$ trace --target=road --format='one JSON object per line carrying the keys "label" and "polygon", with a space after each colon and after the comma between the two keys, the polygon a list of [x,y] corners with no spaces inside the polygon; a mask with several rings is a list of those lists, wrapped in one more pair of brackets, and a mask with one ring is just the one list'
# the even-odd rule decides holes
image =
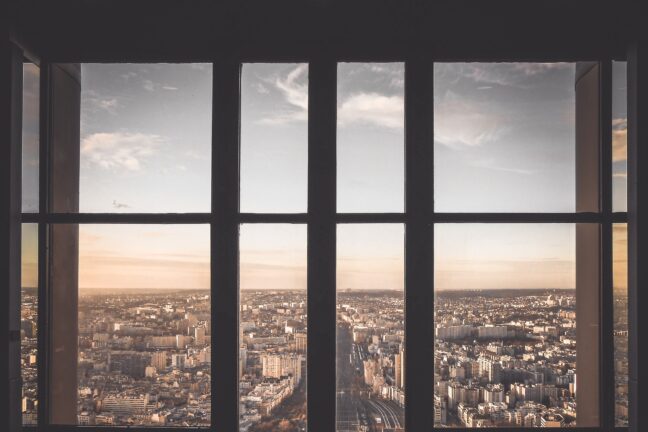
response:
{"label": "road", "polygon": [[341,324],[337,329],[337,432],[380,432],[392,430],[404,430],[404,410],[392,401],[384,400],[370,394],[363,381],[362,361],[366,355],[362,347],[353,343],[350,328]]}

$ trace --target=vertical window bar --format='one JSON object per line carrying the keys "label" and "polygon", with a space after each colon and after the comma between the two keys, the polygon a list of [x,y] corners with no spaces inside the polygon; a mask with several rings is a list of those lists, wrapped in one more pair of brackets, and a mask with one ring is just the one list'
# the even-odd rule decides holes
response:
{"label": "vertical window bar", "polygon": [[6,377],[2,387],[1,405],[2,429],[11,430],[20,430],[22,417],[21,409],[20,330],[21,256],[21,150],[23,54],[21,49],[7,40],[0,45],[0,119],[0,130],[2,134],[0,149],[0,242],[2,261],[0,265],[0,275],[2,287],[2,295],[0,299],[4,309],[0,330],[4,343],[0,365]]}
{"label": "vertical window bar", "polygon": [[[49,345],[50,337],[49,314],[49,292],[47,288],[48,272],[47,259],[48,229],[47,223],[38,222],[38,332],[37,349],[38,421],[39,426],[49,425]],[[49,177],[50,107],[50,68],[49,63],[43,61],[40,65],[39,148],[39,218],[48,213],[49,187]]]}
{"label": "vertical window bar", "polygon": [[407,430],[420,431],[432,430],[434,424],[433,395],[434,369],[433,365],[434,319],[434,277],[433,225],[430,217],[433,213],[433,140],[434,136],[433,62],[426,59],[416,59],[405,63],[405,174],[406,182],[405,287],[405,393],[406,407],[405,414]]}
{"label": "vertical window bar", "polygon": [[319,59],[309,64],[308,168],[308,211],[309,215],[307,257],[307,302],[308,318],[307,363],[307,407],[309,432],[334,432],[336,424],[336,280],[336,135],[337,63],[329,59]]}
{"label": "vertical window bar", "polygon": [[601,427],[611,431],[614,427],[615,408],[614,371],[613,300],[612,281],[612,214],[612,64],[611,59],[607,59],[600,63],[599,87],[600,95],[600,175],[601,210],[604,216],[604,222],[601,227],[601,289],[600,296],[601,314],[600,318],[601,330],[599,374],[600,380],[599,390],[600,398]]}
{"label": "vertical window bar", "polygon": [[[629,279],[628,302],[629,348],[629,417],[630,431],[635,432],[645,430],[648,426],[648,418],[640,413],[641,406],[645,407],[648,401],[645,388],[640,392],[639,382],[648,380],[648,370],[645,366],[647,357],[640,352],[640,329],[648,329],[648,314],[644,313],[648,305],[648,293],[644,287],[648,278],[648,220],[648,172],[639,168],[648,166],[648,81],[648,42],[638,41],[629,49],[628,62],[628,215],[628,275]],[[644,333],[644,348],[646,345],[646,337]]]}
{"label": "vertical window bar", "polygon": [[212,222],[210,227],[211,245],[211,284],[212,336],[213,340],[211,353],[212,365],[212,400],[212,428],[217,431],[238,431],[238,357],[239,351],[238,328],[238,244],[239,172],[240,77],[240,64],[232,59],[215,62],[213,68],[212,137]]}

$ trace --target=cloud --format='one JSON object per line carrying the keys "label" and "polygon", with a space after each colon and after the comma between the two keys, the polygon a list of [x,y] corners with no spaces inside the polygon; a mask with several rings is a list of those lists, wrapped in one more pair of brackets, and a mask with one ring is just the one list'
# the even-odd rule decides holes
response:
{"label": "cloud", "polygon": [[260,94],[269,94],[270,92],[266,86],[265,86],[261,83],[257,83],[252,87]]}
{"label": "cloud", "polygon": [[274,84],[283,94],[288,103],[296,107],[306,110],[308,109],[308,91],[307,84],[297,82],[301,77],[307,74],[308,66],[304,64],[300,64],[283,79],[278,77],[274,80]]}
{"label": "cloud", "polygon": [[[304,79],[308,71],[308,65],[304,64],[300,64],[288,73],[285,77],[279,76],[269,79],[265,79],[266,83],[271,85],[280,93],[284,100],[288,105],[287,109],[284,109],[260,120],[261,124],[280,125],[295,122],[307,121],[308,105],[308,87],[307,83]],[[258,92],[263,94],[263,90],[268,90],[262,83],[255,87]]]}
{"label": "cloud", "polygon": [[143,80],[143,85],[144,89],[150,92],[153,92],[155,89],[155,83],[151,80],[145,79],[147,80]]}
{"label": "cloud", "polygon": [[613,160],[615,162],[623,161],[627,160],[627,118],[621,119],[613,119],[613,138],[612,136]]}
{"label": "cloud", "polygon": [[355,93],[342,102],[338,107],[338,121],[340,125],[345,126],[353,123],[370,124],[376,126],[397,129],[403,128],[404,124],[404,99],[400,96],[388,96],[377,93]]}
{"label": "cloud", "polygon": [[108,114],[116,115],[118,110],[121,106],[120,102],[116,97],[104,96],[92,90],[88,90],[83,92],[83,105],[88,107],[92,112],[104,111],[110,113]]}
{"label": "cloud", "polygon": [[472,166],[505,172],[523,175],[533,175],[538,172],[535,170],[503,166],[498,164],[496,160],[492,158],[489,159],[485,159],[475,160],[469,163]]}
{"label": "cloud", "polygon": [[165,86],[162,86],[162,89],[170,91],[174,91],[178,90],[178,87],[171,86],[167,85],[163,85]]}
{"label": "cloud", "polygon": [[129,71],[129,72],[122,74],[121,75],[122,78],[126,80],[128,80],[131,78],[137,77],[138,75],[137,73],[133,71]]}
{"label": "cloud", "polygon": [[[461,77],[469,79],[478,84],[485,84],[480,89],[489,85],[494,85],[518,87],[527,87],[531,84],[537,83],[537,76],[556,70],[564,70],[574,67],[569,63],[460,63],[456,64],[448,63],[437,66],[440,76],[448,75],[448,77]],[[529,81],[530,77],[534,80]]]}
{"label": "cloud", "polygon": [[446,90],[443,94],[439,95],[439,99],[436,103],[435,114],[435,140],[441,144],[454,149],[469,147],[480,146],[499,140],[510,131],[510,126],[506,126],[507,122],[494,112],[479,104],[463,98],[450,90]]}
{"label": "cloud", "polygon": [[136,171],[140,170],[144,161],[153,155],[161,144],[165,141],[162,137],[152,134],[115,132],[113,133],[96,133],[86,136],[83,140],[81,146],[81,154],[87,161],[104,169]]}

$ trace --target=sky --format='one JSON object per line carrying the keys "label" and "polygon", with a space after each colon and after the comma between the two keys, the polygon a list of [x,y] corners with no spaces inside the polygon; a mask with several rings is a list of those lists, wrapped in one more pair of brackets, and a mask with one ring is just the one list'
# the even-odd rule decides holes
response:
{"label": "sky", "polygon": [[80,208],[80,212],[209,212],[211,207],[210,196],[212,68],[211,64],[83,64],[82,68]]}
{"label": "sky", "polygon": [[23,69],[23,108],[22,113],[23,117],[22,138],[22,212],[38,212],[39,152],[39,132],[40,70],[36,65],[29,63],[25,63]]}
{"label": "sky", "polygon": [[[476,63],[435,64],[434,150],[435,154],[435,210],[454,212],[486,212],[573,211],[575,190],[574,64]],[[206,212],[210,211],[212,65],[86,64],[82,65],[82,94],[80,208],[82,212]],[[337,106],[338,212],[403,212],[404,205],[404,68],[402,63],[371,64],[341,63],[338,67]],[[308,71],[307,64],[245,64],[242,68],[241,95],[241,210],[245,212],[291,213],[307,211]],[[501,288],[571,288],[574,284],[574,229],[571,225],[437,225],[436,240],[436,289]],[[209,227],[89,225],[80,228],[80,288],[206,288],[209,283]],[[403,289],[404,234],[403,225],[338,226],[338,288],[343,289]],[[304,225],[241,226],[241,289],[305,288],[306,230]],[[615,208],[625,205],[618,192],[625,182],[625,65],[617,63],[614,69],[614,140]],[[26,133],[24,166],[38,166],[29,150],[38,139]],[[37,80],[28,85],[26,70],[26,108],[37,92]]]}

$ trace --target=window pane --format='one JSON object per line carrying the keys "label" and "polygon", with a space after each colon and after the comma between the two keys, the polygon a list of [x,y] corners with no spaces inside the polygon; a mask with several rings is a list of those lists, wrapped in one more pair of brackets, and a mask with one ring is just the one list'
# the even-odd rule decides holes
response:
{"label": "window pane", "polygon": [[306,225],[262,224],[241,225],[240,236],[240,338],[239,364],[240,412],[239,428],[241,432],[282,431],[305,431],[307,424],[306,385],[307,305],[307,270]]}
{"label": "window pane", "polygon": [[364,225],[339,225],[337,231],[337,346],[336,361],[337,373],[336,428],[337,432],[360,431],[405,430],[405,402],[404,389],[406,382],[405,370],[404,287],[404,227],[400,224],[368,224]]}
{"label": "window pane", "polygon": [[38,398],[37,367],[38,301],[38,224],[22,224],[21,275],[21,360],[22,392],[22,425],[37,425]]}
{"label": "window pane", "polygon": [[22,127],[22,212],[37,212],[39,207],[39,196],[38,192],[39,176],[39,153],[40,103],[40,70],[37,65],[30,63],[23,64],[23,92]]}
{"label": "window pane", "polygon": [[306,212],[307,206],[308,96],[308,64],[244,64],[242,70],[241,109],[241,208],[242,212],[273,213]]}
{"label": "window pane", "polygon": [[612,95],[612,119],[613,169],[613,211],[627,211],[627,62],[614,61],[612,71],[613,88]]}
{"label": "window pane", "polygon": [[[52,245],[53,339],[52,378],[52,422],[56,424],[164,426],[209,426],[211,419],[211,332],[209,227],[204,225],[54,225],[51,230]],[[63,398],[71,393],[77,398]]]}
{"label": "window pane", "polygon": [[628,407],[629,403],[628,398],[629,394],[628,383],[629,379],[628,364],[628,251],[627,224],[613,224],[613,268],[614,320],[615,384],[615,417],[617,426],[629,426]]}
{"label": "window pane", "polygon": [[339,63],[338,68],[337,147],[337,208],[339,212],[403,212],[404,206],[404,63]]}
{"label": "window pane", "polygon": [[208,64],[82,64],[81,69],[81,115],[80,212],[205,212],[210,210],[212,65]]}
{"label": "window pane", "polygon": [[434,65],[435,189],[435,209],[444,212],[573,212],[575,208],[575,64],[559,63],[439,63]]}
{"label": "window pane", "polygon": [[[590,307],[595,311],[584,310],[588,305],[586,297],[597,297],[597,284],[589,285],[589,280],[577,281],[581,275],[576,266],[577,237],[582,235],[574,224],[444,224],[435,226],[435,356],[434,361],[435,423],[440,426],[457,427],[543,427],[576,425],[576,404],[581,398],[576,389],[587,385],[587,380],[597,381],[597,362],[583,362],[585,372],[577,373],[577,341],[596,345],[597,333],[590,342],[591,333],[577,326],[577,312],[579,317],[578,326],[590,326],[586,320],[588,313],[598,313],[598,302]],[[579,411],[578,425],[589,425],[587,420],[598,412],[598,399],[595,404],[586,405],[583,410],[591,409],[592,413]],[[578,297],[582,304],[577,306],[577,291],[587,295]],[[598,226],[592,224],[593,232],[598,233]],[[597,273],[594,265],[588,272]]]}

